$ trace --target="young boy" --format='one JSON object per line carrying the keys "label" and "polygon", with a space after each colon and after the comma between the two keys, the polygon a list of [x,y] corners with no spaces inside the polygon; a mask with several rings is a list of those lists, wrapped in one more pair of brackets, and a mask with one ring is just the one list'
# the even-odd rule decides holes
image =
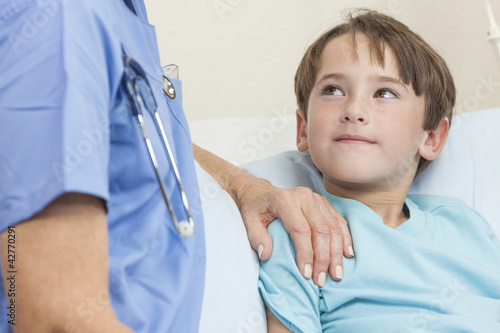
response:
{"label": "young boy", "polygon": [[298,102],[297,146],[299,151],[309,150],[312,160],[323,176],[324,194],[348,222],[356,254],[355,258],[344,260],[344,269],[335,266],[335,280],[324,274],[320,277],[320,288],[302,277],[295,264],[295,253],[292,241],[278,219],[268,228],[275,244],[271,258],[261,264],[259,288],[268,308],[268,324],[269,332],[442,332],[500,332],[500,246],[487,222],[474,211],[455,199],[433,196],[407,196],[412,180],[441,152],[446,140],[455,101],[455,89],[452,77],[443,59],[426,43],[401,22],[373,11],[361,10],[340,25],[327,32],[312,44],[304,56],[296,74],[295,90]]}

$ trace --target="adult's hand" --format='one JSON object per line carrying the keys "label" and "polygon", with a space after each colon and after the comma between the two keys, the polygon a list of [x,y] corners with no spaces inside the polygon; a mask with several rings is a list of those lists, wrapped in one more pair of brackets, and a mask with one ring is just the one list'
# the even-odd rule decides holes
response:
{"label": "adult's hand", "polygon": [[351,237],[345,220],[331,205],[327,199],[315,193],[308,188],[280,189],[273,186],[266,180],[255,177],[193,144],[194,156],[200,165],[218,181],[222,188],[230,194],[238,206],[246,228],[251,246],[257,252],[262,260],[267,260],[272,252],[272,240],[267,232],[267,228],[274,219],[278,218],[282,220],[294,243],[298,268],[305,278],[313,278],[314,283],[319,286],[324,286],[327,272],[336,280],[340,280],[342,276],[342,270],[343,256],[350,257],[354,256]]}
{"label": "adult's hand", "polygon": [[327,270],[335,280],[342,280],[342,273],[343,255],[350,257],[354,256],[352,242],[346,221],[331,205],[328,200],[308,188],[282,189],[276,188],[264,179],[255,178],[250,180],[237,192],[236,201],[242,215],[251,245],[259,253],[259,257],[263,260],[267,260],[272,252],[272,240],[267,231],[267,227],[275,218],[280,218],[292,239],[296,250],[296,261],[301,274],[306,278],[313,278],[314,283],[321,287],[325,284]]}

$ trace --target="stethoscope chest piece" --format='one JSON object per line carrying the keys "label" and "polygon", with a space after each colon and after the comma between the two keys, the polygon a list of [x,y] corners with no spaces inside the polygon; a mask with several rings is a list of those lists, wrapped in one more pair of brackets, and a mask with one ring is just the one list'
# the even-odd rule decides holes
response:
{"label": "stethoscope chest piece", "polygon": [[176,98],[176,94],[175,89],[173,85],[169,79],[164,75],[163,76],[163,90],[166,96],[172,100],[173,100]]}

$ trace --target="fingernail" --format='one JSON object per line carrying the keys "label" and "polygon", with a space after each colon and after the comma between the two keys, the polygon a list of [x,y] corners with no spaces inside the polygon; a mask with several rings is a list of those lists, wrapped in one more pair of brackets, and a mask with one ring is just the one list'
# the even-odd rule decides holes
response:
{"label": "fingernail", "polygon": [[263,251],[264,248],[262,244],[259,244],[258,249],[258,255],[259,259],[261,259],[261,255]]}
{"label": "fingernail", "polygon": [[323,272],[319,274],[318,279],[318,284],[321,289],[325,284],[326,280],[326,274],[327,273]]}
{"label": "fingernail", "polygon": [[350,256],[354,257],[354,252],[352,246],[349,246],[348,248],[348,252],[350,255]]}
{"label": "fingernail", "polygon": [[342,266],[338,265],[337,265],[335,269],[335,275],[337,279],[341,280],[342,278],[343,273]]}
{"label": "fingernail", "polygon": [[312,268],[310,264],[306,264],[304,268],[304,276],[306,279],[310,279],[312,275]]}

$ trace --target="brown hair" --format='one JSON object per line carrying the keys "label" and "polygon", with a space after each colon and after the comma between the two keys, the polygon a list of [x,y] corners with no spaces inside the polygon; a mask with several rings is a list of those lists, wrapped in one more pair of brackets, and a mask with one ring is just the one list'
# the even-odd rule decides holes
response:
{"label": "brown hair", "polygon": [[[443,58],[439,55],[417,34],[410,30],[407,26],[395,19],[383,14],[367,9],[359,9],[348,14],[346,22],[331,29],[318,38],[307,50],[298,68],[295,78],[295,90],[298,106],[307,118],[307,108],[311,91],[315,83],[321,54],[327,43],[337,37],[348,34],[352,35],[353,48],[356,53],[356,34],[363,34],[369,41],[371,56],[377,60],[380,65],[384,66],[384,54],[386,46],[390,48],[394,54],[399,70],[400,80],[404,83],[411,86],[417,96],[425,95],[425,113],[423,130],[435,130],[442,119],[447,116],[451,123],[456,94],[453,78]],[[417,170],[417,175],[423,171],[431,162],[421,157]]]}

